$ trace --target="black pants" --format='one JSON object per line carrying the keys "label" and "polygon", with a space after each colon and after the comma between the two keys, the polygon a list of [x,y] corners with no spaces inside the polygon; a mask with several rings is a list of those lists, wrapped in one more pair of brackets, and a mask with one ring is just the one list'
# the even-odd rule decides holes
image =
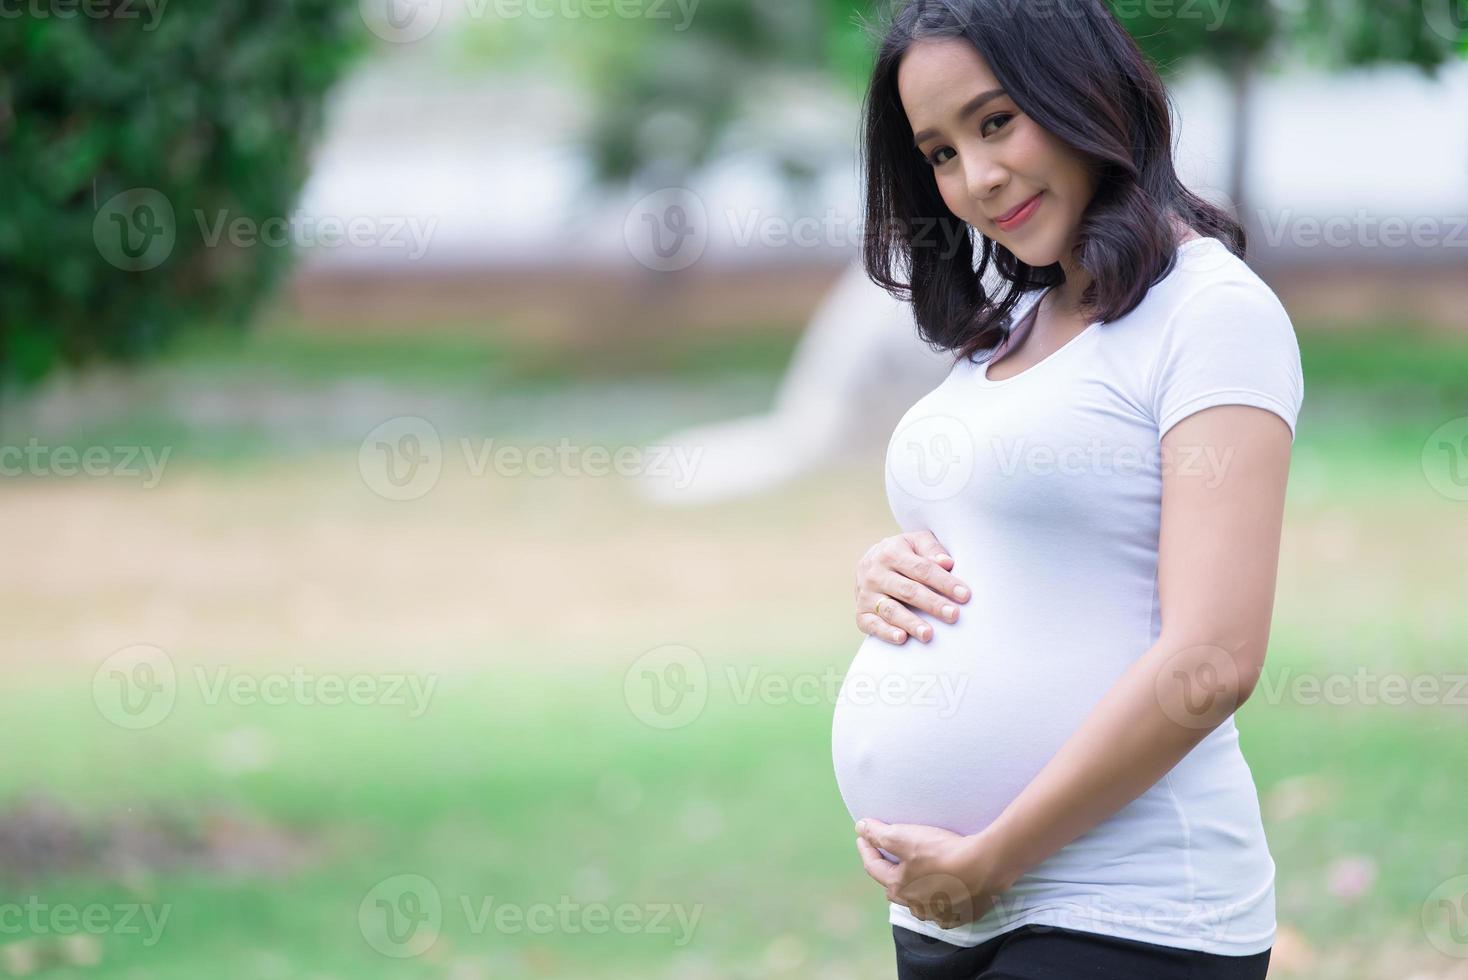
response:
{"label": "black pants", "polygon": [[1244,956],[1220,955],[1045,925],[1025,925],[973,947],[962,947],[893,925],[898,980],[1265,980],[1270,951]]}

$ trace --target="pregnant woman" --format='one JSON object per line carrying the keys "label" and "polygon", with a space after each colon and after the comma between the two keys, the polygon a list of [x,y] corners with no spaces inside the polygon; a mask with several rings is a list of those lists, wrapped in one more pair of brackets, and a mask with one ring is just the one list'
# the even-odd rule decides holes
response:
{"label": "pregnant woman", "polygon": [[857,622],[867,636],[848,672],[833,721],[833,763],[865,870],[886,892],[900,978],[1264,978],[1275,933],[1274,867],[1233,716],[1260,677],[1268,642],[1288,468],[1304,387],[1295,330],[1273,291],[1243,262],[1244,232],[1231,217],[1183,188],[1173,168],[1169,98],[1157,73],[1102,1],[915,0],[895,12],[880,45],[865,111],[869,276],[910,303],[923,340],[953,355],[948,376],[905,414],[887,448],[886,491],[902,533],[875,545],[857,566]]}

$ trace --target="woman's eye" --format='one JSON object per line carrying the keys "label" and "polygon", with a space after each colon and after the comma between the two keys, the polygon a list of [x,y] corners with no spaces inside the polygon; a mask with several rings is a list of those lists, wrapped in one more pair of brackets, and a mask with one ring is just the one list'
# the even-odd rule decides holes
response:
{"label": "woman's eye", "polygon": [[[1015,115],[1011,113],[1000,113],[986,119],[981,127],[981,136],[987,136],[1003,128]],[[941,166],[946,160],[939,157],[946,151],[950,151],[950,147],[941,147],[927,158],[928,163],[934,167]],[[989,129],[990,124],[998,121],[1000,124],[992,130]]]}
{"label": "woman's eye", "polygon": [[[988,118],[981,129],[981,134],[989,124],[998,120],[1003,120],[1005,123],[1013,117],[1013,114],[1005,113],[1001,113]],[[1004,128],[1002,124],[996,128]]]}

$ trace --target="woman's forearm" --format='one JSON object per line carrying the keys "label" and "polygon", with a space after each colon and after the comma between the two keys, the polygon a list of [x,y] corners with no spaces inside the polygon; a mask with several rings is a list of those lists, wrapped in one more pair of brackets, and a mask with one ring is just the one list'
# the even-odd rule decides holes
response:
{"label": "woman's forearm", "polygon": [[995,892],[1009,888],[1022,874],[1128,804],[1157,782],[1248,698],[1258,677],[1262,661],[1245,642],[1234,643],[1235,653],[1213,643],[1179,644],[1164,637],[1127,669],[1051,759],[991,825],[980,832]]}

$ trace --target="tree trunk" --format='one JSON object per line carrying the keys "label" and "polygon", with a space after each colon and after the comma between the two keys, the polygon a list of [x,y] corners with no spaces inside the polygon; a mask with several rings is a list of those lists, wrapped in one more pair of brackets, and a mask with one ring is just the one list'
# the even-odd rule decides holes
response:
{"label": "tree trunk", "polygon": [[1252,55],[1243,54],[1233,63],[1229,76],[1232,140],[1228,168],[1226,192],[1235,209],[1250,244],[1249,254],[1258,254],[1256,231],[1263,225],[1255,221],[1248,190],[1248,167],[1250,154],[1256,65]]}

